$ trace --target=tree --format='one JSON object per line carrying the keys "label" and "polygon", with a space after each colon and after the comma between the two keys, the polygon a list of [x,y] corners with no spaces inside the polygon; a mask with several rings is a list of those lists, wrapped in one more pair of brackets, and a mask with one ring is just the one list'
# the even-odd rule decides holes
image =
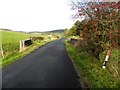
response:
{"label": "tree", "polygon": [[[77,12],[74,16],[74,18],[85,17],[84,23],[82,23],[82,27],[81,27],[83,30],[84,40],[86,40],[89,44],[90,47],[90,43],[93,47],[89,49],[90,53],[95,53],[95,57],[97,52],[98,53],[97,55],[97,59],[100,53],[101,52],[107,47],[109,48],[106,43],[110,42],[112,43],[110,43],[112,47],[115,47],[119,45],[118,43],[118,39],[120,35],[120,31],[118,31],[118,27],[120,22],[119,19],[120,21],[120,9],[119,11],[120,7],[120,2],[87,2],[73,1],[72,4],[72,9],[77,11]],[[98,52],[95,51],[99,50],[98,51]]]}
{"label": "tree", "polygon": [[82,23],[81,22],[77,20],[74,25],[76,26],[77,30],[76,32],[79,37],[80,34],[80,32],[81,34],[83,30]]}
{"label": "tree", "polygon": [[77,36],[78,34],[77,28],[74,24],[74,26],[70,28],[70,32],[69,32],[71,36]]}

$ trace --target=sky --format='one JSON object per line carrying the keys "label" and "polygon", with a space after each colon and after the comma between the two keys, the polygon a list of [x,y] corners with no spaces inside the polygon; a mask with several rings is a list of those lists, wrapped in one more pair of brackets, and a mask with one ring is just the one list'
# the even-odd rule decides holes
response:
{"label": "sky", "polygon": [[0,28],[4,28],[13,30],[18,31],[24,31],[28,32],[33,31],[46,31],[59,29],[70,28],[74,23],[73,18],[72,20],[73,11],[69,8],[71,8],[69,4],[69,0],[0,0]]}

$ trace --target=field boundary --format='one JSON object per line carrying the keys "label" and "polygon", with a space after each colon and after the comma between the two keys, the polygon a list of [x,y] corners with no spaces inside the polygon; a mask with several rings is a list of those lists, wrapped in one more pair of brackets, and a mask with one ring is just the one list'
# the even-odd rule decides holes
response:
{"label": "field boundary", "polygon": [[[52,40],[54,41],[47,42],[44,44],[38,47],[32,51],[28,54],[24,56],[24,57],[28,55],[34,52],[38,49],[44,46],[49,43],[56,41],[57,40]],[[24,58],[23,57],[21,58],[20,59]]]}
{"label": "field boundary", "polygon": [[[38,49],[44,46],[49,43],[56,41],[54,40],[46,42],[45,42],[39,46],[36,45],[31,51],[23,51],[22,54],[24,55],[20,55],[19,57],[19,55],[14,58],[18,58],[17,59],[13,59],[13,61],[9,63],[8,61],[8,65],[7,63],[4,67],[3,63],[2,66],[0,64],[0,68],[5,68],[12,64],[16,62],[20,59],[21,59],[30,54],[34,52]],[[29,49],[31,47],[29,46],[27,49]],[[2,60],[1,62],[3,62]]]}

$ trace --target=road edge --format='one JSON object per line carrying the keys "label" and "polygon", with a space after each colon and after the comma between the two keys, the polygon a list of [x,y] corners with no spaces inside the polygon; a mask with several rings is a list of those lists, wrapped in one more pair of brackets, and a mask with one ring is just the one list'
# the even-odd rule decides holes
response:
{"label": "road edge", "polygon": [[66,47],[66,42],[64,41],[67,53],[69,57],[72,62],[76,72],[79,78],[79,82],[80,82],[82,88],[85,88],[85,86],[82,80],[80,79],[82,78],[80,74],[78,74],[78,70],[77,70],[75,65],[73,61],[73,60],[68,52],[67,45]]}

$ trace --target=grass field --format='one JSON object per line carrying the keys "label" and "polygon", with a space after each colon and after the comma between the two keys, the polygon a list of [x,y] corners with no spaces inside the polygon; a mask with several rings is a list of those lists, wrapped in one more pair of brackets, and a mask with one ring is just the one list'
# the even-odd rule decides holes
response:
{"label": "grass field", "polygon": [[[21,58],[26,55],[38,48],[39,46],[44,45],[44,44],[53,40],[55,40],[51,38],[50,40],[47,35],[35,34],[31,34],[19,32],[6,31],[0,30],[0,34],[2,35],[1,38],[2,38],[1,43],[2,41],[2,46],[4,57],[0,63],[0,66],[4,67],[12,63],[18,59]],[[27,47],[27,49],[22,52],[19,52],[19,41],[22,40],[28,39],[30,36],[39,36],[44,37],[44,40],[39,42],[33,42],[33,43],[32,45]]]}
{"label": "grass field", "polygon": [[[119,80],[118,76],[114,76],[109,70],[108,68],[104,69],[102,67],[102,63],[100,61],[89,55],[88,54],[78,50],[77,48],[69,44],[69,42],[66,42],[67,49],[70,56],[74,64],[77,71],[80,76],[82,81],[83,81],[84,85],[84,87],[89,88],[119,88],[120,86],[119,87],[120,82],[119,84],[120,78]],[[115,51],[111,54],[113,54],[115,55],[114,60],[116,56],[117,58],[118,56],[118,54],[114,54],[115,53]],[[107,63],[109,63],[113,62],[116,60],[109,62]],[[110,64],[106,64],[108,65]]]}
{"label": "grass field", "polygon": [[19,41],[21,40],[28,39],[30,36],[30,34],[21,33],[17,32],[5,31],[1,31],[2,35],[2,44],[3,52],[5,56],[5,57],[11,54],[12,53],[17,52],[15,51],[19,51]]}

